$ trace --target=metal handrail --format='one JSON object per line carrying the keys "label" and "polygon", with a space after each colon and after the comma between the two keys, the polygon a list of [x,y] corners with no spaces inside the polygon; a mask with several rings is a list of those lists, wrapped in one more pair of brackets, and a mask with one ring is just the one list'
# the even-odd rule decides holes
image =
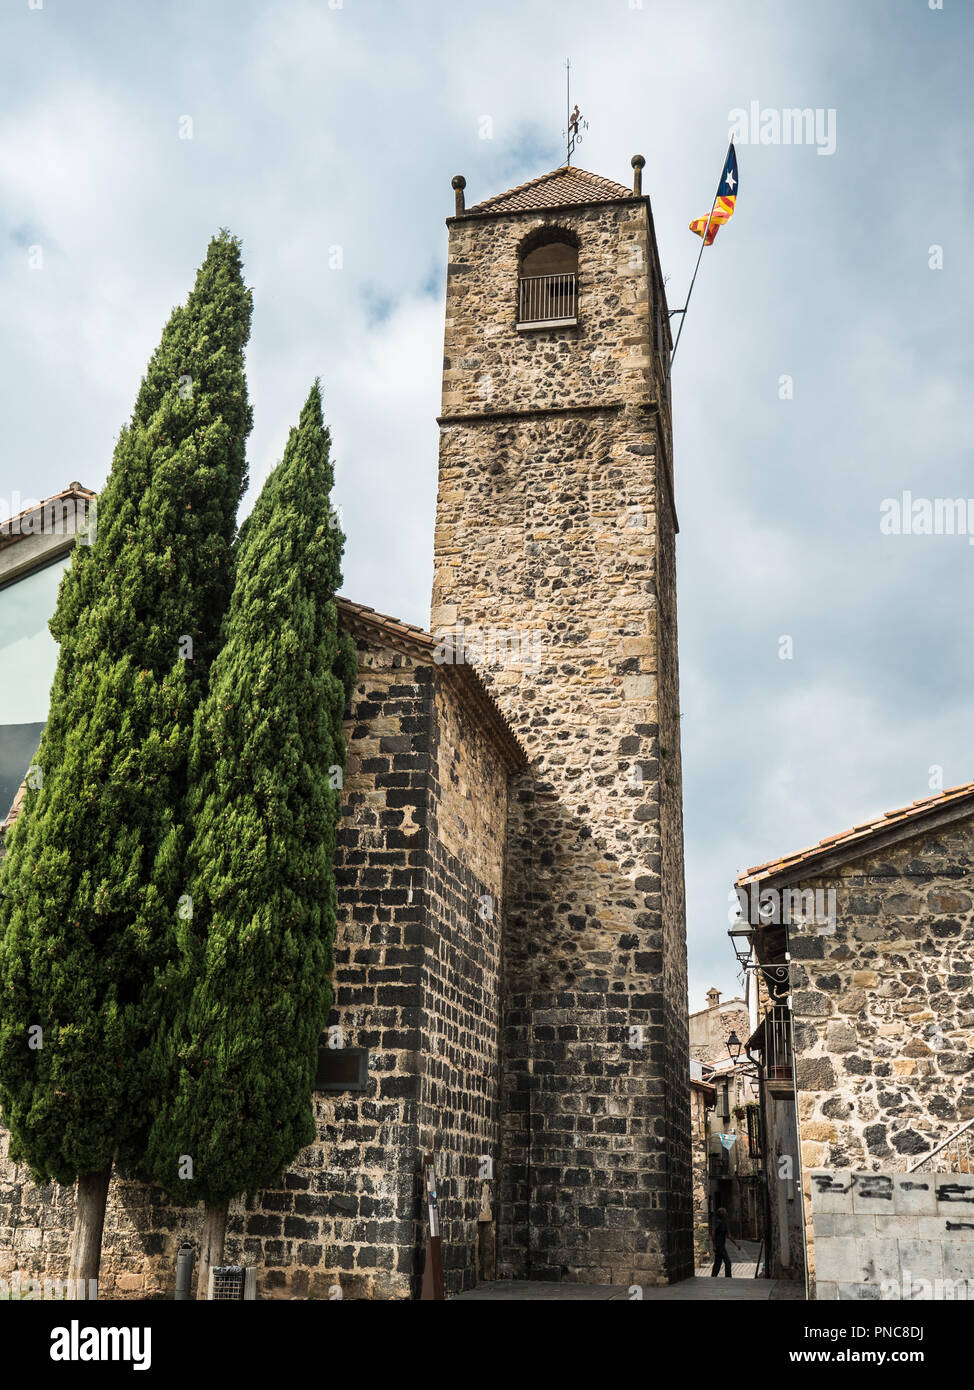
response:
{"label": "metal handrail", "polygon": [[577,314],[577,277],[573,272],[540,276],[521,277],[519,283],[519,323],[538,323],[575,318]]}
{"label": "metal handrail", "polygon": [[[907,1165],[907,1172],[917,1171],[933,1159],[946,1148],[956,1143],[960,1136],[974,1128],[974,1117],[972,1117],[934,1148],[913,1163]],[[966,1144],[967,1152],[967,1161],[970,1165],[971,1159],[970,1140]],[[959,1168],[955,1171],[964,1171]]]}

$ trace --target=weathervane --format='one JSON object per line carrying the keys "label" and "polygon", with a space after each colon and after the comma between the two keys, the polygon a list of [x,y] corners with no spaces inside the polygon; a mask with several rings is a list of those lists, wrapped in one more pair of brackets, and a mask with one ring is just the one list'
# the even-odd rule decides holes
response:
{"label": "weathervane", "polygon": [[582,119],[577,104],[571,109],[570,86],[570,60],[566,60],[566,98],[567,128],[563,133],[567,140],[567,163],[570,165],[572,155],[576,144],[581,142],[583,137],[580,132],[588,129],[588,122]]}

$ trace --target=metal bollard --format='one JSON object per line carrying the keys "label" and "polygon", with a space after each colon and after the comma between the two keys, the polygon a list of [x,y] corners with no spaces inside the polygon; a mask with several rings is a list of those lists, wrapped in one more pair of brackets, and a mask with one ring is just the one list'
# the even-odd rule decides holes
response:
{"label": "metal bollard", "polygon": [[185,1241],[180,1247],[177,1256],[176,1277],[174,1299],[178,1301],[190,1299],[190,1289],[195,1251],[194,1245]]}

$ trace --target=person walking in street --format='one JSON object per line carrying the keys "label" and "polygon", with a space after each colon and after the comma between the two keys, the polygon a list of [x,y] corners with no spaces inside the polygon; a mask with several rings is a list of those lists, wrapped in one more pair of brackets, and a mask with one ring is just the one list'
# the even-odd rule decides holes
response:
{"label": "person walking in street", "polygon": [[731,1261],[725,1244],[729,1238],[739,1252],[743,1253],[742,1248],[730,1234],[727,1222],[727,1210],[722,1207],[717,1210],[717,1219],[714,1225],[712,1238],[715,1252],[715,1258],[710,1277],[717,1277],[723,1263],[726,1277],[732,1277]]}

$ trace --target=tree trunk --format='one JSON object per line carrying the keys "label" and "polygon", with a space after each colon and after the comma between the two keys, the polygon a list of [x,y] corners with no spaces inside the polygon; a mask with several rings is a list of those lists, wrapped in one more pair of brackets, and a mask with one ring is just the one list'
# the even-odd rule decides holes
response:
{"label": "tree trunk", "polygon": [[223,1262],[226,1224],[228,1211],[228,1202],[205,1205],[203,1231],[202,1233],[196,1298],[203,1301],[207,1300],[210,1268],[220,1266]]}
{"label": "tree trunk", "polygon": [[69,1265],[69,1279],[74,1281],[75,1288],[89,1289],[89,1281],[98,1280],[102,1237],[112,1166],[110,1162],[103,1170],[79,1176],[76,1187],[76,1207]]}

